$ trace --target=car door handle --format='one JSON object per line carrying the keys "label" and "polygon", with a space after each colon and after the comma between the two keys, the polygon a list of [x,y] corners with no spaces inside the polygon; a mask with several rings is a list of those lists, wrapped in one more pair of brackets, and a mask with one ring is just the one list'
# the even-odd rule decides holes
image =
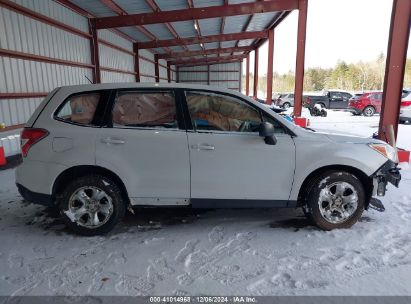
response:
{"label": "car door handle", "polygon": [[195,150],[215,150],[215,147],[213,145],[203,144],[195,144],[197,145],[192,145],[191,148]]}
{"label": "car door handle", "polygon": [[116,145],[125,144],[125,141],[124,140],[119,138],[115,138],[107,137],[108,138],[103,138],[102,137],[101,142],[107,144],[112,144]]}

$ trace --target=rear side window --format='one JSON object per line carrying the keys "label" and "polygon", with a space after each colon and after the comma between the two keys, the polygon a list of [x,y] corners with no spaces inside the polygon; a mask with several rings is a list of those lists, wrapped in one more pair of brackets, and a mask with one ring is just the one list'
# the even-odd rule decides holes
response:
{"label": "rear side window", "polygon": [[112,119],[113,127],[121,127],[158,128],[178,128],[176,109],[176,105],[174,95],[170,92],[148,92],[122,91],[117,93],[117,94],[112,112]]}
{"label": "rear side window", "polygon": [[70,97],[58,111],[56,117],[61,120],[78,124],[90,125],[93,121],[100,97],[100,93],[91,93],[85,94],[77,95]]}

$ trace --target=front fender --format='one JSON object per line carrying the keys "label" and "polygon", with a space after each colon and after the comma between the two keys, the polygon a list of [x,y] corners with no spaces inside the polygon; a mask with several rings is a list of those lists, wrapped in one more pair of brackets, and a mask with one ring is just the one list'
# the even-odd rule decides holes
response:
{"label": "front fender", "polygon": [[324,167],[335,166],[343,166],[355,168],[369,177],[378,170],[387,160],[386,158],[370,148],[366,144],[348,143],[341,143],[318,141],[299,139],[295,137],[296,149],[296,164],[294,180],[290,195],[290,200],[297,200],[300,189],[307,177],[313,172]]}

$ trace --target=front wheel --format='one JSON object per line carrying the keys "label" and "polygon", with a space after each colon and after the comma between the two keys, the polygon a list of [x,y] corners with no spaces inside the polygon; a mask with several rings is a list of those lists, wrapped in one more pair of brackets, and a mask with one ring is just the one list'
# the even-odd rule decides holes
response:
{"label": "front wheel", "polygon": [[370,117],[374,115],[375,114],[375,110],[374,107],[370,106],[367,106],[363,111],[363,115],[367,117]]}
{"label": "front wheel", "polygon": [[283,109],[288,110],[290,108],[291,104],[287,102],[286,101],[283,105]]}
{"label": "front wheel", "polygon": [[307,206],[306,210],[311,220],[320,228],[324,230],[329,230],[341,228],[349,228],[356,223],[362,214],[365,203],[365,194],[363,186],[360,180],[351,173],[340,171],[330,171],[320,175],[315,181],[308,195]]}
{"label": "front wheel", "polygon": [[115,225],[124,217],[126,205],[119,187],[112,181],[108,178],[98,175],[90,175],[78,178],[67,186],[58,200],[58,204],[64,219],[68,228],[78,234],[90,236],[104,234],[112,230]]}

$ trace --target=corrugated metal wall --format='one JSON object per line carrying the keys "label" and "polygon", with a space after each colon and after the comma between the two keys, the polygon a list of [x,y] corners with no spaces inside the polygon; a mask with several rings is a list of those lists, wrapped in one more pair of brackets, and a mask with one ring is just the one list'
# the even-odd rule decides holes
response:
{"label": "corrugated metal wall", "polygon": [[[87,79],[92,79],[91,60],[88,19],[53,1],[33,0],[11,0],[19,5],[39,14],[53,19],[75,30],[73,31],[64,29],[44,21],[21,14],[13,10],[0,6],[0,51],[4,51],[0,56],[0,112],[0,123],[4,123],[8,129],[16,128],[25,123],[46,94],[58,86],[90,83]],[[101,82],[135,82],[133,46],[132,42],[109,30],[98,30],[101,76]],[[154,55],[146,49],[139,52],[140,82],[155,82]],[[3,132],[0,131],[1,144],[5,147],[7,156],[16,151],[16,135],[20,130]],[[30,55],[35,55],[63,61],[58,63],[30,58],[26,59],[15,58],[9,55],[3,55],[8,51],[12,51]],[[161,82],[167,82],[167,65],[164,60],[160,60],[159,72]],[[9,98],[10,93],[17,93],[25,96],[15,96]],[[172,79],[176,80],[176,73],[172,71]],[[114,48],[110,44],[118,46]]]}
{"label": "corrugated metal wall", "polygon": [[139,61],[140,71],[140,81],[143,82],[155,82],[154,56],[153,54],[147,50],[141,50],[139,51],[139,55],[140,63]]}
{"label": "corrugated metal wall", "polygon": [[178,78],[179,82],[184,83],[189,83],[202,84],[207,85],[209,80],[209,84],[213,86],[222,87],[234,90],[240,91],[241,87],[241,63],[236,62],[234,63],[216,64],[210,65],[209,69],[207,65],[200,66],[186,67],[181,67],[178,72]]}
{"label": "corrugated metal wall", "polygon": [[[133,43],[108,30],[98,30],[98,38],[118,46],[130,52],[128,53],[122,51],[103,44],[99,42],[99,54],[101,69],[101,83],[124,82],[135,82],[134,68],[134,57],[131,53],[133,52]],[[104,70],[104,67],[119,70],[118,72]],[[127,71],[131,73],[119,72],[121,71]]]}

